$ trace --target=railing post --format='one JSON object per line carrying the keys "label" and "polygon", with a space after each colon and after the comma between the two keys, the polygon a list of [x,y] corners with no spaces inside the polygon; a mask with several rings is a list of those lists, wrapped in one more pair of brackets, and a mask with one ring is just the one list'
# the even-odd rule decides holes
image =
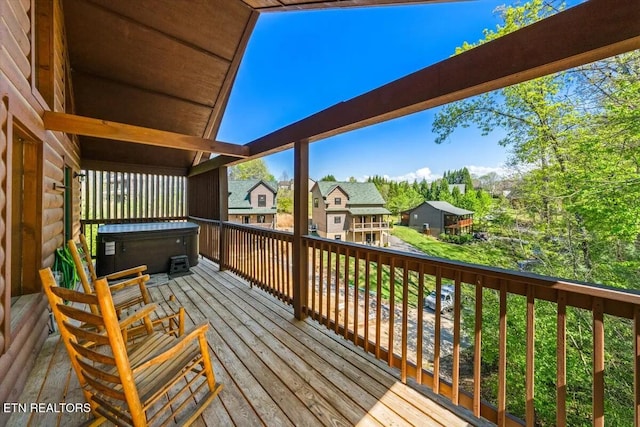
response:
{"label": "railing post", "polygon": [[218,201],[219,210],[218,214],[219,220],[218,252],[219,270],[222,271],[226,270],[227,260],[226,254],[227,255],[225,234],[224,227],[224,222],[228,220],[228,182],[227,167],[223,166],[218,168],[218,193],[219,203]]}
{"label": "railing post", "polygon": [[292,263],[293,275],[293,301],[295,318],[301,320],[307,316],[304,308],[307,304],[308,298],[308,258],[307,251],[303,244],[302,237],[308,233],[308,167],[309,163],[308,154],[308,140],[294,142],[294,227]]}

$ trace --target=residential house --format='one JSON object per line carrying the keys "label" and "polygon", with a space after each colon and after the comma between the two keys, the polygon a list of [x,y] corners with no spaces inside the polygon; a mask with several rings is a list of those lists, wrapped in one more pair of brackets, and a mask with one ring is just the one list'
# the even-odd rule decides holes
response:
{"label": "residential house", "polygon": [[473,224],[473,214],[474,212],[456,207],[447,202],[441,201],[426,201],[418,206],[401,213],[401,224],[407,226],[421,230],[433,236],[437,236],[442,233],[449,234],[462,234],[471,232]]}
{"label": "residential house", "polygon": [[277,207],[277,183],[257,179],[255,180],[232,180],[228,181],[228,190],[229,194],[228,205],[228,220],[232,222],[275,228]]}
{"label": "residential house", "polygon": [[[294,181],[295,180],[291,179],[289,180],[279,181],[278,184],[278,188],[280,189],[293,191],[294,189]],[[308,177],[308,189],[312,189],[316,182],[312,179]]]}
{"label": "residential house", "polygon": [[319,236],[339,240],[382,246],[388,244],[389,223],[386,216],[391,213],[384,207],[385,201],[382,197],[373,183],[319,181],[312,187],[312,227]]}

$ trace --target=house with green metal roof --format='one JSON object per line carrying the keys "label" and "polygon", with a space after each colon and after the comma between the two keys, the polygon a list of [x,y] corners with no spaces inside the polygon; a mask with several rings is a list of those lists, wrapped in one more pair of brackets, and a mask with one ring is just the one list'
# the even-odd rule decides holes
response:
{"label": "house with green metal roof", "polygon": [[388,215],[391,213],[384,207],[385,201],[382,197],[373,183],[317,181],[312,188],[312,228],[320,237],[383,246],[388,243],[389,227]]}
{"label": "house with green metal roof", "polygon": [[278,187],[276,182],[271,182],[256,179],[254,180],[228,180],[228,220],[232,222],[254,225],[271,228],[275,228],[277,207],[276,202]]}

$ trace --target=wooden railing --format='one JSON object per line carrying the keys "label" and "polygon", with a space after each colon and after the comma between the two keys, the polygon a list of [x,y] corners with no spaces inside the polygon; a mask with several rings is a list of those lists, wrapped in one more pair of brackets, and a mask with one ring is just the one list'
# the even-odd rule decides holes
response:
{"label": "wooden railing", "polygon": [[[202,256],[220,263],[221,268],[230,270],[246,280],[253,286],[257,286],[277,297],[288,304],[292,304],[293,295],[292,272],[292,245],[293,237],[291,233],[275,231],[261,227],[189,217],[189,221],[194,222],[200,225],[199,251]],[[224,242],[222,249],[224,253],[220,254],[220,241],[221,237]]]}
{"label": "wooden railing", "polygon": [[356,222],[352,224],[352,229],[358,231],[363,230],[381,229],[385,229],[389,228],[389,223],[387,222]]}
{"label": "wooden railing", "polygon": [[219,263],[220,261],[220,221],[206,219],[190,216],[188,220],[199,225],[199,253],[206,258]]}
{"label": "wooden railing", "polygon": [[470,219],[465,219],[461,220],[458,222],[458,226],[461,227],[469,226],[473,225],[473,219],[469,218]]}
{"label": "wooden railing", "polygon": [[[535,389],[536,351],[536,310],[554,311],[555,356],[556,425],[567,425],[568,404],[567,384],[574,372],[567,372],[567,350],[572,344],[567,341],[567,313],[572,310],[588,317],[591,328],[590,362],[592,373],[592,423],[603,426],[605,402],[605,351],[603,318],[608,315],[623,319],[618,326],[627,327],[634,338],[629,344],[634,355],[629,367],[628,384],[635,384],[635,414],[640,408],[640,294],[502,270],[307,236],[303,241],[308,250],[311,273],[306,311],[309,316],[399,370],[402,382],[414,381],[485,418],[502,425],[536,425]],[[525,407],[522,420],[510,415],[506,409],[514,403],[507,400],[507,366],[510,358],[522,358],[526,366],[522,378]],[[455,288],[451,313],[443,315],[441,298],[435,298],[435,312],[425,308],[425,301],[431,290],[438,296],[446,283]],[[481,398],[487,393],[484,374],[493,374],[496,384],[496,401],[488,402]],[[525,327],[522,335],[510,332],[507,326],[507,313],[514,318],[521,318]],[[521,353],[507,355],[507,339],[521,341]],[[485,367],[487,354],[497,352],[497,366]],[[496,331],[496,336],[483,335],[483,331]],[[538,349],[539,354],[549,349]]]}
{"label": "wooden railing", "polygon": [[[305,309],[308,316],[397,369],[402,382],[417,384],[499,425],[534,425],[538,424],[535,390],[551,386],[555,395],[556,414],[551,423],[560,426],[572,425],[576,396],[569,393],[572,377],[580,373],[569,371],[568,354],[574,358],[577,345],[568,333],[580,327],[589,344],[581,356],[591,375],[591,412],[585,416],[596,426],[604,425],[605,401],[605,320],[615,322],[615,334],[626,336],[629,349],[626,363],[616,354],[615,364],[629,363],[622,371],[626,374],[631,410],[637,418],[640,411],[640,295],[633,292],[446,260],[308,236],[302,240],[309,257],[308,298]],[[224,222],[222,226],[226,268],[291,304],[294,290],[291,273],[292,234]],[[215,221],[201,222],[201,251],[211,251],[206,256],[215,259],[221,224]],[[443,306],[440,298],[435,298],[435,310],[426,309],[428,294],[439,295],[446,284],[454,288],[453,307]],[[507,381],[510,360],[523,360],[522,379]],[[549,353],[553,372],[551,380],[536,385],[536,368],[549,369]],[[552,348],[536,347],[540,333],[552,340]],[[510,414],[515,399],[523,401],[523,408],[517,411],[522,419]],[[508,318],[510,323],[519,319],[523,327],[508,326]],[[516,385],[522,388],[521,396],[512,396]],[[497,355],[493,364],[489,363],[492,355]],[[203,238],[213,243],[202,245]]]}

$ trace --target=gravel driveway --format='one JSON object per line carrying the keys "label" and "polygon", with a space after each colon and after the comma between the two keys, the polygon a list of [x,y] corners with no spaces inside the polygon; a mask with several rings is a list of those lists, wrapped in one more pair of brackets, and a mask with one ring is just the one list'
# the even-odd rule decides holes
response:
{"label": "gravel driveway", "polygon": [[393,235],[389,235],[389,248],[392,249],[410,253],[425,254],[415,247],[405,242],[397,237]]}

